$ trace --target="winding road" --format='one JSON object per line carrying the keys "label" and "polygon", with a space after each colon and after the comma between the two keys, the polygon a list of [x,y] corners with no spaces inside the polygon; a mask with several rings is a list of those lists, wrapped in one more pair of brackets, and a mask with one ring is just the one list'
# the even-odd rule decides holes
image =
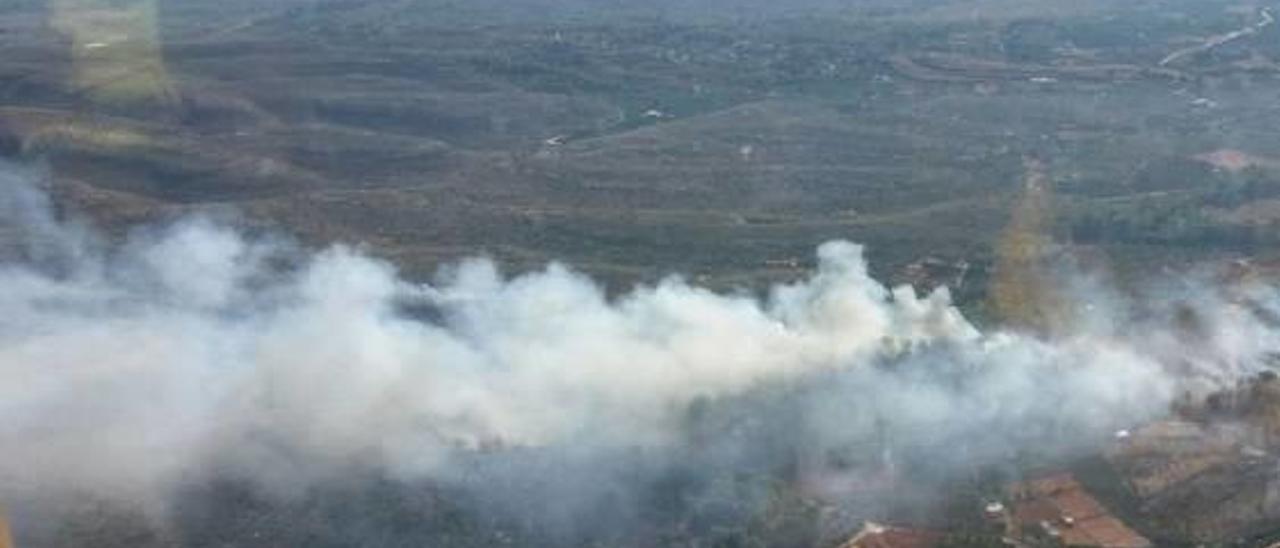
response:
{"label": "winding road", "polygon": [[1212,37],[1198,45],[1178,50],[1168,55],[1159,62],[1160,67],[1168,66],[1185,58],[1203,53],[1237,40],[1256,34],[1274,23],[1275,19],[1269,7],[1260,8],[1260,21],[1241,29],[1228,33]]}

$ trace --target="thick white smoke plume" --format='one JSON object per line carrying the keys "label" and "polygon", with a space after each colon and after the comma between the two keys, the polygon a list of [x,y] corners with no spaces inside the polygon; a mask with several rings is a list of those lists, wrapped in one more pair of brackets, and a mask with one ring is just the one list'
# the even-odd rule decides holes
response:
{"label": "thick white smoke plume", "polygon": [[[943,290],[921,298],[908,288],[890,290],[869,277],[858,245],[836,241],[819,247],[817,270],[805,281],[773,288],[767,298],[712,293],[675,278],[610,299],[593,281],[561,265],[507,279],[488,260],[469,260],[445,270],[432,285],[399,279],[393,266],[341,245],[307,256],[279,242],[249,238],[198,217],[138,233],[121,246],[102,245],[77,225],[54,218],[46,199],[31,188],[32,173],[9,166],[0,171],[0,230],[19,242],[0,266],[0,475],[10,499],[32,492],[85,491],[112,497],[154,497],[203,478],[210,462],[277,487],[304,484],[346,466],[375,467],[396,478],[450,478],[458,453],[537,447],[664,448],[686,443],[687,412],[693,402],[725,400],[766,387],[829,378],[803,406],[813,444],[833,446],[870,440],[885,430],[904,447],[978,439],[983,443],[940,458],[999,458],[1044,438],[1083,440],[1164,410],[1189,381],[1211,383],[1260,366],[1280,340],[1255,310],[1233,304],[1216,292],[1176,290],[1198,313],[1199,331],[1167,323],[1158,304],[1137,317],[1120,298],[1097,292],[1080,331],[1047,341],[1011,333],[982,334],[958,313]],[[1254,308],[1275,303],[1265,289],[1257,289]]]}

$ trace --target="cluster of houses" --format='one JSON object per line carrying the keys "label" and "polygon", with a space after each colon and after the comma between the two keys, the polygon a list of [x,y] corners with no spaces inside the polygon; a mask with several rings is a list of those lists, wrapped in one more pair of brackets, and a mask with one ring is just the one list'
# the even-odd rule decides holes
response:
{"label": "cluster of houses", "polygon": [[[868,523],[840,548],[920,548],[962,546],[1144,548],[1156,545],[1253,545],[1276,534],[1276,524],[1280,522],[1280,376],[1264,373],[1213,394],[1194,404],[1189,401],[1176,406],[1169,418],[1118,432],[1100,458],[1114,486],[1105,486],[1097,480],[1082,483],[1073,472],[1057,471],[1005,485],[1001,499],[989,501],[980,511],[986,523],[985,541],[960,543],[954,533]],[[1107,490],[1099,498],[1086,484]]]}
{"label": "cluster of houses", "polygon": [[946,532],[887,526],[870,522],[839,548],[940,548],[951,545],[1001,545],[1014,548],[1085,547],[1108,548],[1150,548],[1154,544],[1114,515],[1102,504],[1071,474],[1063,472],[1014,483],[1006,487],[1004,501],[988,502],[982,510],[990,527],[989,534],[975,539],[965,535],[954,535]]}

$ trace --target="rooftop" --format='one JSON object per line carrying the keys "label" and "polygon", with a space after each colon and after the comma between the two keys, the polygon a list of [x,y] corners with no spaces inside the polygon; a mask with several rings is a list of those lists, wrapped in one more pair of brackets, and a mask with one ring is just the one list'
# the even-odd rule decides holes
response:
{"label": "rooftop", "polygon": [[873,522],[866,522],[862,530],[851,539],[840,546],[840,548],[930,548],[938,545],[942,540],[944,535],[940,533],[881,525]]}
{"label": "rooftop", "polygon": [[1016,536],[1030,536],[1043,533],[1059,537],[1065,546],[1120,548],[1146,548],[1151,546],[1150,542],[1109,513],[1107,509],[1087,492],[1071,474],[1060,473],[1010,485],[1006,491],[1012,502],[1012,529]]}

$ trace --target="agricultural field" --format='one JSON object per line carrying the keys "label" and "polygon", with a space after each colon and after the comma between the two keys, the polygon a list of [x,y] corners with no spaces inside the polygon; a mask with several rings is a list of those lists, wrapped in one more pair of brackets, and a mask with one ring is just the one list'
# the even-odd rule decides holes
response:
{"label": "agricultural field", "polygon": [[[1196,157],[1228,148],[1263,157],[1275,151],[1274,29],[1163,68],[1157,64],[1172,50],[1255,21],[1258,5],[1202,2],[1070,3],[1072,9],[1009,10],[994,2],[905,6],[811,2],[778,14],[765,5],[654,3],[623,9],[603,2],[555,2],[514,11],[481,2],[311,2],[226,4],[214,13],[199,2],[178,0],[151,7],[150,17],[105,16],[88,0],[10,6],[0,20],[0,39],[16,45],[0,64],[0,126],[10,152],[50,163],[57,188],[102,223],[119,229],[176,211],[234,204],[250,221],[278,225],[310,242],[363,242],[411,272],[426,275],[443,261],[484,252],[519,270],[557,259],[621,284],[679,272],[727,289],[791,275],[775,265],[806,259],[815,243],[837,237],[868,243],[876,268],[891,275],[924,256],[966,261],[986,269],[1009,207],[1021,190],[1025,157],[1044,159],[1056,193],[1053,230],[1066,241],[1117,248],[1173,248],[1178,256],[1215,255],[1221,248],[1255,250],[1272,239],[1265,201],[1279,190],[1266,161],[1222,170]],[[969,287],[964,298],[981,299],[983,287]]]}

